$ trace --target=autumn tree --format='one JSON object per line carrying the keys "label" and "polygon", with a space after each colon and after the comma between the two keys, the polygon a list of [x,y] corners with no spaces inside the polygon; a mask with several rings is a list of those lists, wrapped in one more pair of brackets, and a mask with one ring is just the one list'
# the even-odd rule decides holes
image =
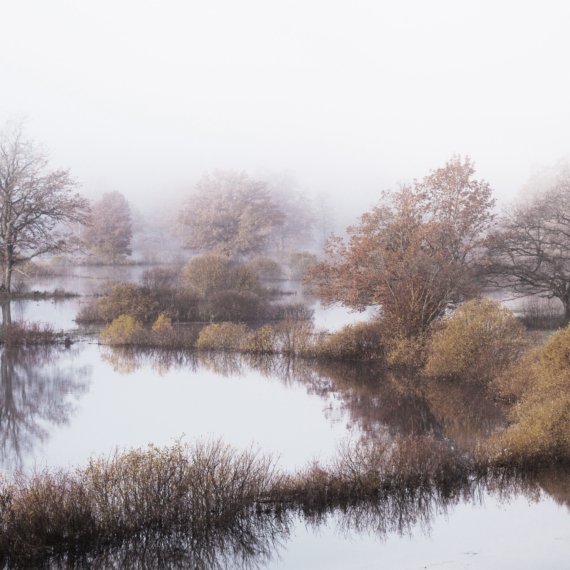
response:
{"label": "autumn tree", "polygon": [[531,193],[525,199],[510,205],[499,220],[498,227],[489,237],[487,243],[487,253],[489,262],[486,268],[486,281],[489,286],[509,289],[516,296],[525,296],[535,294],[551,299],[558,298],[564,307],[565,319],[570,319],[570,171],[566,169],[559,173],[552,187],[540,193]]}
{"label": "autumn tree", "polygon": [[92,208],[92,213],[89,226],[85,228],[83,235],[84,242],[90,249],[92,254],[100,256],[114,264],[121,258],[133,254],[130,246],[132,235],[132,226],[130,206],[125,197],[118,190],[110,193],[105,193],[102,199],[94,204]]}
{"label": "autumn tree", "polygon": [[233,258],[261,252],[266,248],[272,232],[275,227],[283,223],[284,216],[275,203],[267,189],[267,183],[250,179],[245,172],[239,173],[232,171],[215,171],[212,176],[205,174],[196,186],[197,192],[187,199],[180,214],[180,223],[188,228],[189,232],[185,247],[189,249],[222,255],[228,258]]}
{"label": "autumn tree", "polygon": [[81,241],[73,230],[73,224],[86,222],[90,206],[87,199],[74,192],[78,185],[72,178],[68,170],[50,170],[46,152],[32,140],[25,137],[22,121],[8,121],[0,133],[0,262],[2,266],[2,291],[10,293],[12,272],[20,265],[42,255],[72,253],[81,247]]}
{"label": "autumn tree", "polygon": [[355,310],[361,310],[370,305],[380,305],[383,313],[398,333],[409,336],[423,331],[450,306],[472,297],[476,292],[473,282],[473,273],[478,265],[484,237],[492,222],[491,210],[494,204],[489,186],[486,182],[473,180],[474,169],[470,160],[455,156],[444,167],[434,171],[420,182],[416,180],[394,192],[385,192],[379,205],[370,212],[363,215],[359,224],[347,229],[348,241],[333,236],[327,243],[325,251],[328,259],[309,269],[305,281],[310,290],[318,294],[325,305],[337,303]]}

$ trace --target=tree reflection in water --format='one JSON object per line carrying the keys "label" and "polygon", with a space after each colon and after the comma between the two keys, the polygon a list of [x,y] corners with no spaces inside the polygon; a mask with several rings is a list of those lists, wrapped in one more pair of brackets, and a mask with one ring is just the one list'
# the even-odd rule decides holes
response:
{"label": "tree reflection in water", "polygon": [[286,385],[301,384],[306,386],[308,393],[320,396],[329,404],[326,412],[331,422],[345,421],[349,427],[365,438],[381,438],[399,436],[432,434],[439,438],[448,437],[463,446],[471,446],[507,423],[500,408],[487,398],[485,392],[475,384],[455,383],[447,380],[428,378],[413,372],[384,370],[371,363],[314,361],[277,356],[257,356],[228,352],[185,352],[112,348],[106,347],[102,354],[103,359],[111,364],[116,372],[128,374],[143,366],[151,366],[163,374],[171,369],[206,370],[225,376],[242,376],[252,369],[270,379],[277,379]]}
{"label": "tree reflection in water", "polygon": [[91,371],[91,366],[69,367],[69,361],[63,355],[72,356],[80,349],[74,348],[67,350],[59,346],[36,346],[32,347],[5,347],[0,352],[0,470],[13,470],[21,466],[26,458],[33,456],[36,445],[46,440],[49,433],[49,427],[67,425],[75,409],[73,401],[70,396],[77,398],[88,391]]}
{"label": "tree reflection in water", "polygon": [[[0,568],[16,570],[39,568],[46,570],[114,570],[186,569],[219,570],[228,568],[247,570],[262,568],[279,557],[286,548],[295,547],[294,540],[295,526],[300,524],[317,532],[324,527],[332,527],[338,536],[347,538],[360,534],[372,534],[380,541],[391,535],[412,537],[415,533],[429,535],[436,517],[452,515],[454,508],[461,504],[480,504],[490,497],[504,504],[521,495],[533,502],[545,496],[552,497],[557,504],[570,507],[570,469],[558,467],[526,474],[515,470],[491,472],[480,478],[469,478],[450,484],[447,488],[436,485],[425,485],[416,490],[387,491],[363,501],[350,501],[318,507],[291,505],[266,510],[262,508],[246,513],[229,526],[211,528],[199,533],[148,531],[128,540],[106,545],[83,552],[63,555],[41,560],[0,560]],[[348,548],[354,548],[354,543],[348,542]]]}

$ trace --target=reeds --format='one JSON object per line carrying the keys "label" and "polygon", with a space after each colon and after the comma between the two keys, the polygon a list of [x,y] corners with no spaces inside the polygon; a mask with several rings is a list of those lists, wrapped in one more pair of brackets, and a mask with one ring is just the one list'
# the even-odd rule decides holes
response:
{"label": "reeds", "polygon": [[45,323],[22,320],[18,320],[0,328],[0,343],[9,346],[16,346],[23,345],[27,346],[34,345],[52,344],[61,336],[53,329],[52,325]]}

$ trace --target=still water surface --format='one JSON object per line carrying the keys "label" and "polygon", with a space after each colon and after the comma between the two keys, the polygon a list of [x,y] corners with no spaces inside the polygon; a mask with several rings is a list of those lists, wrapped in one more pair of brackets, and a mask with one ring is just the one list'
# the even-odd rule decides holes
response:
{"label": "still water surface", "polygon": [[[0,470],[31,469],[34,464],[60,466],[84,464],[91,453],[108,455],[117,446],[169,445],[184,433],[187,439],[222,436],[226,442],[242,447],[253,444],[280,456],[280,464],[291,471],[316,457],[326,461],[342,438],[389,438],[401,434],[429,434],[467,444],[505,425],[503,413],[473,388],[463,388],[381,371],[372,366],[332,364],[318,366],[282,358],[256,359],[238,355],[143,352],[110,349],[85,341],[65,350],[64,346],[2,350],[0,402]],[[386,515],[336,513],[318,521],[295,514],[284,521],[266,521],[238,536],[221,536],[200,547],[151,550],[128,547],[103,552],[87,560],[53,561],[51,568],[278,568],[568,568],[570,564],[570,480],[567,473],[558,473],[553,483],[546,474],[529,492],[515,489],[488,491],[425,504],[420,510],[387,522]],[[75,328],[73,318],[83,298],[60,301],[22,301],[12,304],[12,316],[51,322],[61,329]],[[339,310],[327,326],[334,329],[355,316]],[[56,286],[74,290],[71,281],[45,284],[47,290]],[[77,276],[75,285],[98,280]]]}

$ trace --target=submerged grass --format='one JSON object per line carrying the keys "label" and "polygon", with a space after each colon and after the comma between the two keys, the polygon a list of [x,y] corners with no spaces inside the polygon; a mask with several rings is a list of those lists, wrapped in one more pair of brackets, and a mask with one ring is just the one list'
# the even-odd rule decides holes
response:
{"label": "submerged grass", "polygon": [[19,346],[42,345],[55,343],[62,335],[56,332],[50,324],[20,320],[0,328],[0,345],[13,346]]}
{"label": "submerged grass", "polygon": [[444,493],[488,474],[488,457],[483,454],[461,452],[450,444],[428,437],[371,443],[344,443],[330,463],[324,465],[314,462],[299,472],[288,474],[281,471],[273,457],[250,448],[239,452],[219,440],[199,441],[191,445],[178,441],[171,447],[160,448],[154,446],[117,452],[109,457],[92,459],[86,467],[69,470],[38,469],[27,475],[21,472],[0,479],[0,556],[5,558],[39,556],[91,548],[104,544],[115,544],[147,532],[167,534],[183,531],[197,536],[222,528],[238,526],[261,512],[281,512],[289,510],[311,512],[365,500],[377,500],[389,493],[412,496],[422,491]]}

